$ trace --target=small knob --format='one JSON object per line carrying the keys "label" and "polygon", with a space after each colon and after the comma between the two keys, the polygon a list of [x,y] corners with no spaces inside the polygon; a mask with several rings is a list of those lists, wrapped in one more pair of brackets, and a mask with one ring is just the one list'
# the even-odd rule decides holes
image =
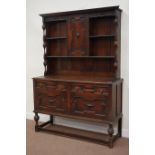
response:
{"label": "small knob", "polygon": [[115,23],[118,23],[118,19],[116,17],[114,20]]}
{"label": "small knob", "polygon": [[77,38],[79,38],[80,34],[78,31],[76,34]]}
{"label": "small knob", "polygon": [[52,103],[56,101],[52,99],[51,99],[50,98],[49,103]]}
{"label": "small knob", "polygon": [[90,103],[86,104],[86,106],[90,108],[94,107],[94,105]]}

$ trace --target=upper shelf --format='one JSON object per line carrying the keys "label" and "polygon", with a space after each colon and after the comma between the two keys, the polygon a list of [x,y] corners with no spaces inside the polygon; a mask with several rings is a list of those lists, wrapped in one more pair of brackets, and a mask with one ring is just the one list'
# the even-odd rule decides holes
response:
{"label": "upper shelf", "polygon": [[113,35],[91,35],[88,37],[93,39],[96,38],[112,38],[116,36],[112,34]]}
{"label": "upper shelf", "polygon": [[46,56],[46,58],[101,58],[110,59],[108,58],[113,59],[116,57],[114,56]]}
{"label": "upper shelf", "polygon": [[[92,39],[99,38],[114,38],[116,36],[112,34],[113,35],[91,35],[88,37]],[[67,37],[65,36],[61,37],[46,37],[46,40],[54,40],[67,39]]]}
{"label": "upper shelf", "polygon": [[122,81],[122,79],[118,78],[119,79],[115,78],[111,77],[110,79],[110,77],[96,76],[92,75],[94,74],[90,75],[79,75],[81,76],[77,75],[73,75],[69,74],[69,75],[67,74],[63,75],[55,74],[57,75],[44,76],[38,77],[33,79],[38,79],[55,81],[75,82],[86,83],[94,82],[95,83],[101,83],[110,84],[114,82]]}
{"label": "upper shelf", "polygon": [[117,10],[122,11],[119,7],[120,6],[110,6],[106,7],[94,8],[82,10],[75,10],[77,11],[73,10],[75,11],[71,10],[73,11],[60,12],[56,12],[48,13],[40,14],[40,16],[45,17],[59,16],[64,15],[62,16],[67,15],[77,14],[81,13],[79,14],[84,13],[96,13],[96,11],[100,12],[107,11],[113,11]]}
{"label": "upper shelf", "polygon": [[67,39],[67,37],[65,36],[61,37],[46,37],[46,40],[54,40],[63,39]]}

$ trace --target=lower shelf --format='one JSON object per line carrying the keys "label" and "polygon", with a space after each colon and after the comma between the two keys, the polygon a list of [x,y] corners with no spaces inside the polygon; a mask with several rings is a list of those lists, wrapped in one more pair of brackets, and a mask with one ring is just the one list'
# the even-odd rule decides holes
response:
{"label": "lower shelf", "polygon": [[108,134],[99,133],[90,131],[89,131],[73,128],[59,125],[53,124],[52,125],[51,121],[47,121],[49,122],[46,122],[36,126],[35,129],[37,131],[43,131],[50,132],[54,134],[63,136],[67,137],[74,138],[82,140],[84,140],[97,143],[100,144],[108,145],[109,147],[113,147],[113,143],[119,136],[119,134],[115,135],[111,137],[110,138]]}

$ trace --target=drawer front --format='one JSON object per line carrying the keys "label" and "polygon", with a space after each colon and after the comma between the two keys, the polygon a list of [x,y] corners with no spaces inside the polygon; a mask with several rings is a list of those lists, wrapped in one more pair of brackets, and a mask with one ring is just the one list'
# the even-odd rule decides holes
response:
{"label": "drawer front", "polygon": [[37,98],[36,103],[37,101],[37,106],[36,106],[38,110],[45,110],[51,112],[63,112],[67,111],[67,90],[65,84],[61,83],[51,82],[37,82],[36,85],[36,93]]}
{"label": "drawer front", "polygon": [[63,92],[67,90],[66,87],[67,86],[63,83],[52,82],[40,81],[42,82],[37,82],[36,85],[36,89],[38,93],[40,93],[51,96],[54,96],[60,93],[61,92]]}
{"label": "drawer front", "polygon": [[72,110],[73,114],[78,115],[89,117],[100,118],[105,118],[108,116],[110,109],[111,88],[108,86],[103,86],[85,85],[80,85],[76,86],[72,86],[71,101],[72,106]]}

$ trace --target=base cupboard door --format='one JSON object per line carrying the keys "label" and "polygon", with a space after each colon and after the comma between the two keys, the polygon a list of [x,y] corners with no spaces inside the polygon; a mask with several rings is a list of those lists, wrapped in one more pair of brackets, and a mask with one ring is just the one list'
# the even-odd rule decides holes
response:
{"label": "base cupboard door", "polygon": [[36,105],[37,110],[45,110],[47,112],[66,112],[67,110],[67,93],[65,84],[61,83],[51,82],[39,82],[36,87],[36,92],[37,96]]}
{"label": "base cupboard door", "polygon": [[71,100],[72,114],[86,117],[99,118],[104,119],[102,118],[107,118],[109,114],[111,106],[110,99],[111,92],[109,87],[106,86],[104,87],[89,85],[75,85],[72,87]]}

